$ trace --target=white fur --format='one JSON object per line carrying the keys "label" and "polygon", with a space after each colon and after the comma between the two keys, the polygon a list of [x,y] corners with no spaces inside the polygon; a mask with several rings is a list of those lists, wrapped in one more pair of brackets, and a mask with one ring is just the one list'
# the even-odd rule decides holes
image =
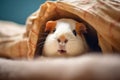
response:
{"label": "white fur", "polygon": [[[43,51],[43,55],[48,56],[54,56],[52,57],[57,56],[75,56],[83,53],[87,50],[86,47],[87,44],[86,43],[84,40],[84,37],[80,37],[77,33],[77,36],[74,35],[72,31],[75,30],[76,22],[75,20],[69,19],[59,19],[58,21],[57,19],[56,31],[54,33],[50,33],[47,37],[44,45]],[[67,40],[68,38],[68,42],[66,44],[65,48],[67,52],[68,53],[62,54],[61,55],[58,51],[59,47],[58,41],[57,43],[57,38],[58,38],[62,35],[64,35]]]}

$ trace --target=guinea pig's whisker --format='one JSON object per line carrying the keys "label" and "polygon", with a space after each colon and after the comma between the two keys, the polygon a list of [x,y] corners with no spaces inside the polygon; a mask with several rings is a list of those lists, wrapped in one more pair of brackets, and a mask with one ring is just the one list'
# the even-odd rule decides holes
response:
{"label": "guinea pig's whisker", "polygon": [[40,38],[40,40],[45,40],[45,38]]}
{"label": "guinea pig's whisker", "polygon": [[40,45],[42,46],[39,46],[39,48],[44,47],[44,45]]}
{"label": "guinea pig's whisker", "polygon": [[41,37],[38,39],[45,39],[47,37]]}
{"label": "guinea pig's whisker", "polygon": [[49,34],[47,33],[43,32],[45,33],[39,33],[42,34]]}
{"label": "guinea pig's whisker", "polygon": [[41,45],[37,48],[41,48],[45,46],[44,45]]}
{"label": "guinea pig's whisker", "polygon": [[44,44],[44,42],[41,42],[36,45],[39,46],[40,46]]}
{"label": "guinea pig's whisker", "polygon": [[43,44],[44,42],[45,41],[42,42],[42,41],[36,45]]}
{"label": "guinea pig's whisker", "polygon": [[45,39],[47,37],[40,37],[42,38],[38,38],[41,39]]}

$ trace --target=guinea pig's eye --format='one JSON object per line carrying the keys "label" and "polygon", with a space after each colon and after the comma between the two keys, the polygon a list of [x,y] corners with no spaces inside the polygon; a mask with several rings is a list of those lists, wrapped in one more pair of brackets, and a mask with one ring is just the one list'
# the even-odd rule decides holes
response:
{"label": "guinea pig's eye", "polygon": [[56,30],[55,28],[53,31],[53,34]]}
{"label": "guinea pig's eye", "polygon": [[75,30],[73,30],[73,33],[76,37],[77,34]]}

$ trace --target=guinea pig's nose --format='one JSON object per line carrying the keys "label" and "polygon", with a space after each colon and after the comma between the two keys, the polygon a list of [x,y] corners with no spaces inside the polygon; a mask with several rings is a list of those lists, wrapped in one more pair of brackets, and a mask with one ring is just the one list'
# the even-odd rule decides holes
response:
{"label": "guinea pig's nose", "polygon": [[60,44],[60,42],[67,43],[68,42],[68,38],[67,40],[66,37],[63,35],[61,35],[57,40]]}
{"label": "guinea pig's nose", "polygon": [[60,43],[61,42],[67,43],[69,41],[67,39],[63,40],[59,39],[56,40]]}

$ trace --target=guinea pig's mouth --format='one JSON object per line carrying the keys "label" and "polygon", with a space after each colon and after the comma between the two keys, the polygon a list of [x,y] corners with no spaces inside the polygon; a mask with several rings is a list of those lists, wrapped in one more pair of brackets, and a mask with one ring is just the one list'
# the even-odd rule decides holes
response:
{"label": "guinea pig's mouth", "polygon": [[58,52],[62,54],[67,52],[65,51],[67,50],[58,50]]}

